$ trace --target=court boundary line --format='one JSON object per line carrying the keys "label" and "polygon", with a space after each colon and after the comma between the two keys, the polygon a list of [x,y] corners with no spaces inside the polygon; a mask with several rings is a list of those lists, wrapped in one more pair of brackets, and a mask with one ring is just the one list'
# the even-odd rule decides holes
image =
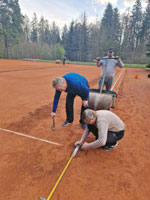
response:
{"label": "court boundary line", "polygon": [[111,89],[112,91],[114,88],[121,76],[124,71],[124,67],[123,70],[122,69],[116,80],[114,84]]}
{"label": "court boundary line", "polygon": [[63,146],[63,145],[58,143],[47,140],[40,138],[32,136],[18,132],[9,130],[7,129],[0,128],[0,130],[6,132],[14,134],[25,137],[36,140],[44,142],[55,145],[59,146]]}

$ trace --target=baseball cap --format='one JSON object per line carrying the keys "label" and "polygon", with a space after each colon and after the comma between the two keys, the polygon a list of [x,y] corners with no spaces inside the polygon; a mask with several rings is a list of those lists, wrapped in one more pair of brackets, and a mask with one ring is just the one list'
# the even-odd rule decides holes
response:
{"label": "baseball cap", "polygon": [[110,52],[114,52],[114,48],[111,47],[107,50]]}

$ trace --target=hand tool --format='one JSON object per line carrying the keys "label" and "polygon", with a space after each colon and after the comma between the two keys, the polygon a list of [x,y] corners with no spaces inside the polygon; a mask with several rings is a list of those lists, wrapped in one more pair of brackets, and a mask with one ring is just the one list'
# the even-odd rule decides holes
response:
{"label": "hand tool", "polygon": [[52,131],[55,131],[55,120],[53,115],[53,124]]}

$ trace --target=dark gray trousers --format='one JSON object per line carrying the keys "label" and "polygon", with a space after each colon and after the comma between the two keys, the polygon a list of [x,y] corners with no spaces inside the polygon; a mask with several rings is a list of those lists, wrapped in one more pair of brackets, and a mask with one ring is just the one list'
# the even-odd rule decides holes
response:
{"label": "dark gray trousers", "polygon": [[[103,87],[106,86],[106,90],[109,91],[111,88],[113,81],[113,77],[105,77],[104,83]],[[103,77],[100,77],[99,82],[99,89],[101,89],[101,88]],[[103,88],[102,87],[102,89],[103,89]]]}
{"label": "dark gray trousers", "polygon": [[[124,134],[124,130],[120,130],[122,131],[116,132],[108,131],[107,138],[107,140],[105,146],[108,146],[106,145],[110,146],[117,142],[119,140],[123,138]],[[96,137],[97,140],[98,138],[98,129],[93,125],[89,124],[88,127],[89,131],[93,133]]]}

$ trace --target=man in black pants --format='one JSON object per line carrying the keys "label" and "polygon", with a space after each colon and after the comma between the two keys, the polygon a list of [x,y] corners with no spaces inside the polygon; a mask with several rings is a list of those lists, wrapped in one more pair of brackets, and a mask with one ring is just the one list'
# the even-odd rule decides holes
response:
{"label": "man in black pants", "polygon": [[[82,116],[82,120],[88,125],[83,134],[80,140],[75,143],[75,145],[78,145],[83,144],[81,148],[83,149],[81,150],[87,150],[91,148],[98,148],[100,147],[107,151],[109,151],[116,147],[118,143],[118,140],[122,139],[124,135],[125,124],[123,122],[118,116],[110,111],[106,110],[102,110],[96,111],[90,109],[86,109],[83,114]],[[96,136],[96,140],[95,141],[90,143],[84,142],[90,132],[91,132]]]}
{"label": "man in black pants", "polygon": [[63,57],[63,65],[65,65],[66,59],[67,58]]}
{"label": "man in black pants", "polygon": [[74,102],[74,98],[77,96],[81,97],[82,101],[81,111],[80,118],[80,123],[82,128],[85,129],[87,125],[82,121],[82,114],[84,111],[88,106],[89,90],[89,86],[88,81],[86,78],[79,74],[71,72],[72,73],[65,74],[64,76],[55,78],[53,81],[53,86],[56,90],[53,103],[53,109],[51,115],[53,117],[55,117],[58,104],[60,96],[63,91],[67,93],[66,102],[66,121],[62,124],[63,128],[65,126],[67,126],[73,122],[74,118],[74,111],[73,106]]}

